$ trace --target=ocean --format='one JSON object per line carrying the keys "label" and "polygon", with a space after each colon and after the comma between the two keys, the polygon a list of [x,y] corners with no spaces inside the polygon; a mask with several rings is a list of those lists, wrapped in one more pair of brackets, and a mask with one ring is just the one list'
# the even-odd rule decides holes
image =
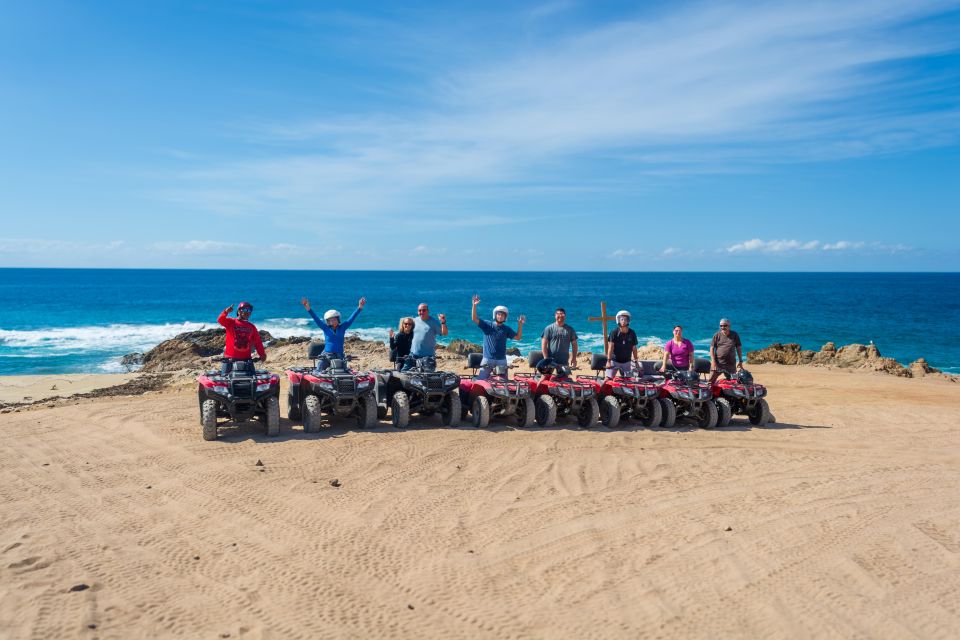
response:
{"label": "ocean", "polygon": [[299,302],[305,295],[318,312],[337,307],[346,318],[363,295],[368,304],[352,328],[362,338],[384,341],[401,316],[414,316],[418,302],[428,302],[432,315],[445,312],[451,336],[479,342],[482,336],[470,319],[471,296],[479,294],[482,317],[488,317],[496,304],[509,306],[511,326],[522,312],[528,317],[523,339],[517,344],[524,353],[538,345],[541,329],[552,322],[555,307],[565,307],[569,323],[579,332],[581,351],[598,350],[602,341],[601,325],[586,318],[600,314],[600,301],[606,301],[608,314],[628,308],[641,343],[667,341],[675,324],[681,324],[687,336],[704,355],[721,317],[728,317],[749,351],[776,342],[794,342],[817,351],[825,342],[876,344],[882,354],[906,364],[920,357],[945,372],[960,373],[960,273],[690,273],[335,271],[20,269],[0,269],[0,375],[123,371],[119,361],[124,354],[146,350],[181,332],[214,327],[220,310],[243,299],[256,305],[251,321],[276,337],[320,334]]}

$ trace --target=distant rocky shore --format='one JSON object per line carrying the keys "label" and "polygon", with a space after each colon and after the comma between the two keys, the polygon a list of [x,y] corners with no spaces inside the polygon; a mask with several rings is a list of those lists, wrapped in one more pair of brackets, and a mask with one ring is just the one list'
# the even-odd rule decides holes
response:
{"label": "distant rocky shore", "polygon": [[832,342],[827,342],[819,352],[803,349],[799,344],[793,343],[784,344],[775,343],[765,348],[747,353],[747,361],[752,364],[772,363],[786,365],[813,365],[881,372],[901,377],[923,377],[931,375],[937,375],[952,379],[956,378],[930,366],[924,358],[917,359],[908,366],[903,366],[894,359],[882,356],[875,345],[850,344],[839,348]]}
{"label": "distant rocky shore", "polygon": [[[932,367],[921,357],[905,367],[892,358],[883,357],[875,345],[852,344],[839,347],[829,341],[819,351],[805,350],[797,343],[774,343],[767,347],[746,353],[748,364],[810,365],[880,372],[901,377],[915,378],[934,375],[956,379]],[[127,354],[122,361],[129,371],[138,370],[147,373],[205,370],[213,366],[214,358],[222,354],[225,343],[225,330],[219,328],[182,333],[144,353]],[[275,338],[265,331],[260,331],[261,338],[268,351],[269,367],[274,368],[303,364],[305,360],[306,344],[312,340],[307,337]],[[348,352],[358,358],[360,366],[372,368],[389,367],[388,348],[381,342],[361,339],[355,336],[347,336]],[[438,364],[460,371],[464,364],[463,357],[468,353],[481,351],[481,345],[460,339],[454,339],[447,346],[438,345]],[[641,359],[661,359],[663,352],[661,346],[650,344],[640,348]],[[589,353],[582,353],[580,367],[588,369]],[[522,356],[518,348],[508,350],[510,356]]]}

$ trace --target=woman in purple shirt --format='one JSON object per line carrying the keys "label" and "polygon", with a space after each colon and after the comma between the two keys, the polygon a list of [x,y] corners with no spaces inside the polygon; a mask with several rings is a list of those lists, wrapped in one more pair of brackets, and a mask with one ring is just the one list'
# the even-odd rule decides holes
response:
{"label": "woman in purple shirt", "polygon": [[668,360],[676,369],[681,370],[688,369],[693,372],[694,366],[694,346],[691,341],[683,338],[681,325],[674,326],[672,339],[668,341],[664,348],[664,357],[660,372],[666,372]]}

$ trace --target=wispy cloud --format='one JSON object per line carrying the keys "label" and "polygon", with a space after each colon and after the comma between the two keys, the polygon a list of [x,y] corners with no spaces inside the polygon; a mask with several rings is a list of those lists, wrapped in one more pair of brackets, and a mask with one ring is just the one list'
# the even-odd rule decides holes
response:
{"label": "wispy cloud", "polygon": [[[431,204],[442,190],[461,199],[483,199],[490,184],[540,188],[590,182],[590,160],[617,156],[633,168],[627,186],[638,171],[698,171],[797,160],[861,156],[952,142],[960,129],[957,91],[927,91],[932,87],[954,86],[956,78],[913,78],[904,64],[915,58],[957,50],[957,33],[934,26],[923,18],[955,8],[958,2],[935,0],[875,0],[871,2],[785,2],[672,6],[659,15],[598,25],[577,32],[549,33],[515,48],[493,48],[474,41],[456,53],[449,38],[437,38],[448,50],[424,51],[423,59],[456,60],[456,68],[428,68],[416,106],[347,118],[330,113],[308,121],[276,123],[248,130],[253,140],[249,157],[185,174],[179,189],[171,194],[217,211],[311,212],[304,225],[345,217],[380,218],[399,210],[422,210],[424,220],[444,220],[447,216]],[[421,32],[415,42],[428,49],[431,34]],[[560,4],[540,6],[543,16],[565,7]],[[484,57],[470,57],[469,50],[484,51]]]}
{"label": "wispy cloud", "polygon": [[208,255],[212,254],[221,255],[251,248],[251,244],[210,240],[189,240],[176,242],[166,241],[153,243],[152,248],[157,251],[170,253],[179,255],[186,254]]}
{"label": "wispy cloud", "polygon": [[855,249],[861,249],[865,244],[863,241],[853,242],[843,240],[830,244],[825,244],[822,248],[826,251],[841,251]]}
{"label": "wispy cloud", "polygon": [[813,241],[783,240],[770,240],[766,241],[755,238],[726,247],[727,252],[732,253],[755,252],[776,253],[780,253],[788,251],[809,251],[814,250],[820,247],[820,242],[815,240]]}
{"label": "wispy cloud", "polygon": [[0,238],[0,254],[47,254],[72,252],[89,253],[115,252],[127,249],[129,245],[125,242],[117,240],[105,242],[83,242],[36,238]]}

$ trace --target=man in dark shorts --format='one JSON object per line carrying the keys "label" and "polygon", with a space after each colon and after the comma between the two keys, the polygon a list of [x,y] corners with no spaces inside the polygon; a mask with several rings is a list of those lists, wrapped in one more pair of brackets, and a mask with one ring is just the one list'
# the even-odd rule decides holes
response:
{"label": "man in dark shorts", "polygon": [[738,333],[730,329],[729,319],[721,318],[719,325],[720,330],[712,337],[710,350],[711,366],[711,373],[710,384],[712,385],[722,373],[732,374],[736,373],[737,369],[742,368],[742,345]]}

